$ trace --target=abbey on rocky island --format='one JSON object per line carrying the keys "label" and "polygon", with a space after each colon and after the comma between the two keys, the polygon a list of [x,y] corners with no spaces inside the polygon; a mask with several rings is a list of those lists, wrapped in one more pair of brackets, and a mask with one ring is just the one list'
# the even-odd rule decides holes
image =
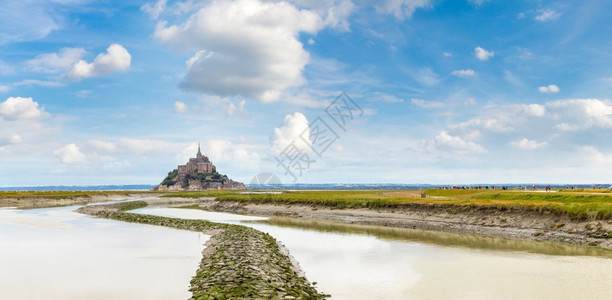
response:
{"label": "abbey on rocky island", "polygon": [[153,190],[164,191],[191,191],[214,190],[242,190],[246,189],[244,184],[230,179],[225,175],[218,173],[216,168],[209,158],[201,153],[200,145],[198,145],[198,151],[195,158],[190,158],[188,162],[184,165],[179,165],[178,168],[168,173],[168,176]]}

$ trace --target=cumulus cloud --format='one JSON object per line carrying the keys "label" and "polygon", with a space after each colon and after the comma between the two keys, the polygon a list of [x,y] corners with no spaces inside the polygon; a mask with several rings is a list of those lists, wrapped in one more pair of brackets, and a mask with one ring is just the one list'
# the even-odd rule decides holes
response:
{"label": "cumulus cloud", "polygon": [[546,108],[544,105],[536,104],[530,104],[526,105],[523,105],[523,111],[527,114],[533,116],[541,117],[542,115],[543,117],[546,112]]}
{"label": "cumulus cloud", "polygon": [[538,142],[534,140],[530,140],[526,138],[524,138],[518,141],[514,141],[510,143],[512,146],[525,150],[532,150],[544,147],[549,144],[546,142]]}
{"label": "cumulus cloud", "polygon": [[112,73],[125,71],[129,68],[131,61],[131,56],[127,50],[122,46],[118,44],[112,44],[107,48],[106,53],[101,53],[95,58],[93,62],[89,63],[83,60],[80,60],[74,64],[69,72],[64,77],[71,80],[80,80],[84,78],[104,76]]}
{"label": "cumulus cloud", "polygon": [[411,98],[411,103],[420,107],[427,108],[441,108],[446,106],[446,104],[441,102],[434,101],[430,101],[419,99],[417,99],[413,98],[412,100]]}
{"label": "cumulus cloud", "polygon": [[51,53],[41,54],[32,59],[27,61],[26,64],[31,71],[45,73],[60,73],[68,70],[74,66],[82,57],[87,52],[82,48],[62,48],[56,53]]}
{"label": "cumulus cloud", "polygon": [[470,77],[475,75],[475,71],[470,69],[465,69],[463,70],[456,70],[451,73],[453,75],[460,77]]}
{"label": "cumulus cloud", "polygon": [[398,19],[410,18],[417,8],[425,8],[431,6],[430,0],[383,0],[385,1],[380,1],[374,6],[377,12],[384,14],[389,14],[393,16]]}
{"label": "cumulus cloud", "polygon": [[494,52],[485,50],[479,46],[475,48],[474,53],[476,58],[482,61],[486,61],[490,59],[490,58],[494,56]]}
{"label": "cumulus cloud", "polygon": [[26,144],[31,141],[44,139],[54,135],[56,129],[51,125],[45,123],[49,114],[35,101],[31,98],[15,97],[9,97],[4,102],[0,102],[0,151],[6,151],[10,152],[20,145]]}
{"label": "cumulus cloud", "polygon": [[573,99],[571,100],[560,100],[547,103],[547,108],[554,117],[553,121],[560,122],[554,127],[562,131],[573,131],[584,130],[593,128],[606,129],[612,129],[612,102],[608,100],[588,99]]}
{"label": "cumulus cloud", "polygon": [[58,149],[53,152],[63,163],[68,164],[75,164],[82,163],[86,161],[86,156],[82,153],[77,145],[72,143]]}
{"label": "cumulus cloud", "polygon": [[286,115],[283,122],[283,125],[275,129],[272,138],[272,145],[271,150],[273,154],[277,155],[287,148],[291,143],[295,143],[296,147],[304,151],[307,151],[309,146],[311,145],[309,127],[307,118],[301,112],[297,112],[292,115]]}
{"label": "cumulus cloud", "polygon": [[188,106],[184,103],[179,101],[175,101],[177,102],[174,102],[174,106],[175,112],[180,113],[186,112],[188,110]]}
{"label": "cumulus cloud", "polygon": [[477,153],[484,153],[486,152],[485,148],[480,145],[473,142],[464,140],[460,137],[451,135],[445,131],[441,131],[435,138],[435,143],[438,145],[451,148],[456,150]]}
{"label": "cumulus cloud", "polygon": [[44,113],[43,109],[39,108],[39,104],[30,97],[26,98],[18,97],[9,97],[4,102],[0,103],[0,118],[7,120],[19,120],[36,119],[41,117]]}
{"label": "cumulus cloud", "polygon": [[544,93],[556,93],[560,91],[560,88],[556,85],[552,84],[552,85],[545,86],[541,86],[538,88],[539,92]]}
{"label": "cumulus cloud", "polygon": [[61,148],[55,150],[53,153],[63,164],[70,165],[71,171],[79,170],[81,171],[88,170],[86,171],[95,170],[96,172],[105,171],[118,171],[131,166],[131,163],[127,160],[122,161],[113,156],[105,155],[104,152],[114,152],[116,149],[114,143],[97,140],[93,140],[80,145],[73,143],[68,144]]}
{"label": "cumulus cloud", "polygon": [[21,136],[17,134],[12,134],[5,136],[0,133],[0,147],[6,146],[7,145],[18,144],[22,142],[23,140]]}
{"label": "cumulus cloud", "polygon": [[561,15],[561,14],[551,9],[545,9],[547,10],[542,10],[538,12],[540,13],[534,17],[536,18],[534,18],[536,21],[545,22],[558,19]]}
{"label": "cumulus cloud", "polygon": [[158,23],[154,36],[159,40],[183,51],[195,51],[195,55],[187,61],[187,73],[181,85],[185,89],[223,96],[235,96],[240,95],[264,102],[270,102],[278,100],[285,89],[302,85],[305,81],[302,75],[303,69],[310,59],[309,53],[304,50],[302,44],[298,39],[300,33],[315,33],[325,26],[324,20],[315,12],[305,9],[299,9],[287,2],[266,2],[258,0],[238,0],[234,1],[223,0],[212,2],[191,15],[189,20],[179,25],[169,25],[164,21]]}

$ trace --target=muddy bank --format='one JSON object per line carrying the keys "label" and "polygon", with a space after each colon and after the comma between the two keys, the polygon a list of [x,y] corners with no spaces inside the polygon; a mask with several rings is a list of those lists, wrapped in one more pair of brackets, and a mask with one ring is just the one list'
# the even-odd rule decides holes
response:
{"label": "muddy bank", "polygon": [[199,220],[189,220],[128,213],[124,211],[146,206],[146,201],[137,201],[106,205],[85,206],[76,211],[100,217],[130,222],[170,227],[195,231],[199,231],[212,236],[207,242],[198,271],[191,281],[191,291],[194,299],[222,299],[235,298],[258,299],[322,299],[327,296],[320,293],[307,281],[298,265],[290,256],[285,248],[269,235],[248,227],[236,225],[222,224]]}
{"label": "muddy bank", "polygon": [[403,207],[372,209],[331,209],[324,206],[313,206],[294,204],[289,205],[257,204],[228,201],[200,200],[199,206],[213,211],[270,216],[281,216],[368,225],[408,228],[501,237],[558,242],[602,247],[612,250],[612,220],[591,220],[587,221],[575,220],[567,216],[561,216],[548,212],[527,211],[521,210],[503,210],[487,207],[450,207],[416,204],[407,205]]}

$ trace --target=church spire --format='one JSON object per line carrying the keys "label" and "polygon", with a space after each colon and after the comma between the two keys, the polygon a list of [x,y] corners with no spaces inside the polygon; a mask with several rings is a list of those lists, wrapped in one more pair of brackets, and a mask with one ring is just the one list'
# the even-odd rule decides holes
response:
{"label": "church spire", "polygon": [[197,153],[198,157],[202,155],[201,153],[200,146],[200,142],[198,142],[198,152]]}

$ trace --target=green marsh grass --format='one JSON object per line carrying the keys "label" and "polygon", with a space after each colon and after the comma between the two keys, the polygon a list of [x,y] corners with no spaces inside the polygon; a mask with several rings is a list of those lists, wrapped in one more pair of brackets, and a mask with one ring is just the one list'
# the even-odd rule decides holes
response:
{"label": "green marsh grass", "polygon": [[[295,204],[319,206],[342,209],[347,208],[398,208],[416,205],[448,206],[462,209],[481,208],[505,210],[531,211],[541,213],[548,212],[561,215],[567,215],[572,218],[581,220],[592,219],[612,219],[612,194],[603,192],[599,193],[594,191],[574,192],[509,191],[493,190],[452,190],[430,189],[425,191],[409,190],[343,190],[321,191],[285,191],[279,194],[251,194],[232,191],[221,191],[176,193],[169,195],[175,197],[214,197],[221,201],[233,201],[253,203],[288,204]],[[423,191],[428,197],[420,198]]]}

